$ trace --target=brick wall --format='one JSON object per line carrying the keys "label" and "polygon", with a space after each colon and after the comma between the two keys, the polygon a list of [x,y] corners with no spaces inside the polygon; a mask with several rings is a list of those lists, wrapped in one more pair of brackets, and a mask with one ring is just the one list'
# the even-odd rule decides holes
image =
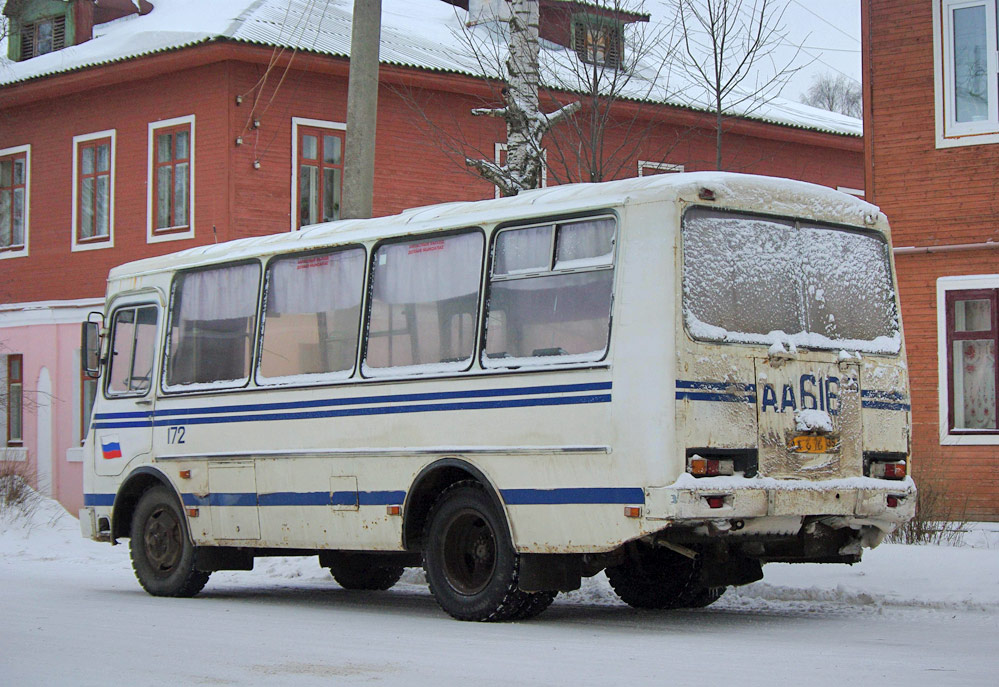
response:
{"label": "brick wall", "polygon": [[[985,145],[937,150],[935,144],[934,82],[931,2],[913,3],[906,0],[876,0],[865,4],[866,112],[870,154],[867,160],[868,198],[880,206],[890,218],[895,246],[938,246],[999,240],[999,145]],[[939,439],[936,280],[942,276],[999,273],[999,251],[987,249],[940,253],[899,255],[897,265],[912,389],[913,453],[917,483],[943,490],[956,511],[972,519],[999,520],[999,447],[982,446],[966,447],[942,446]]]}
{"label": "brick wall", "polygon": [[[31,213],[28,257],[0,261],[0,303],[102,296],[108,270],[119,263],[215,241],[285,231],[290,228],[292,116],[342,122],[346,119],[346,62],[300,58],[286,71],[283,64],[266,73],[267,50],[237,47],[248,60],[230,60],[128,80],[116,76],[117,65],[108,66],[108,85],[0,110],[0,148],[31,143]],[[469,114],[490,92],[478,82],[460,77],[421,74],[419,79],[391,67],[383,71],[375,161],[375,215],[384,215],[422,204],[493,197],[493,187],[469,171],[462,162],[464,153],[492,158],[494,142],[505,139],[503,121]],[[725,139],[726,169],[796,178],[832,186],[863,187],[863,163],[857,140],[753,122],[735,121]],[[195,114],[195,238],[154,244],[146,243],[148,124],[154,121]],[[72,136],[116,128],[114,248],[71,252]],[[638,144],[626,142],[626,126],[608,132],[607,147],[630,150],[613,177],[636,176],[638,159],[684,164],[688,171],[714,168],[711,116],[666,108],[647,108],[639,114],[650,133]],[[568,177],[553,148],[549,153],[551,184]],[[175,64],[183,55],[170,55]],[[578,168],[569,177],[580,178]]]}

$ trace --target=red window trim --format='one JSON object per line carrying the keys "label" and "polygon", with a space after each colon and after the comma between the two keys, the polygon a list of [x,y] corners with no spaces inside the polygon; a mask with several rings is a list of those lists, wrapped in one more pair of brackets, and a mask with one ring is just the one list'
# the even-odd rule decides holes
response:
{"label": "red window trim", "polygon": [[[297,157],[295,170],[297,191],[296,196],[296,229],[301,229],[301,199],[302,195],[301,168],[306,161],[311,165],[318,166],[319,184],[319,192],[316,200],[319,210],[317,214],[321,219],[325,200],[323,196],[324,186],[323,181],[325,169],[339,169],[341,173],[340,178],[342,191],[345,143],[345,134],[344,130],[317,126],[298,125],[297,130]],[[334,135],[340,138],[341,146],[341,160],[340,164],[325,163],[323,149],[323,136]],[[304,138],[307,134],[318,137],[316,160],[308,160],[303,157],[304,147]]]}
{"label": "red window trim", "polygon": [[[24,160],[24,166],[25,170],[23,183],[18,184],[14,180],[12,164],[11,186],[0,186],[0,191],[8,189],[11,193],[11,208],[10,223],[7,229],[11,237],[13,237],[14,218],[13,207],[13,192],[19,188],[24,190],[24,199],[25,205],[23,214],[26,215],[27,205],[28,200],[26,187],[29,172],[26,152],[23,151],[19,152],[0,156],[0,162],[7,160],[14,161],[18,159]],[[25,246],[24,239],[27,229],[26,222],[22,222],[22,239],[20,243],[12,243],[7,246],[0,245],[0,252],[5,251],[18,251],[23,250]]]}
{"label": "red window trim", "polygon": [[[152,177],[149,181],[152,195],[152,232],[154,236],[160,236],[186,232],[190,231],[193,208],[190,202],[193,185],[192,166],[193,144],[192,127],[190,121],[179,124],[154,128],[152,135],[153,142],[152,161]],[[176,165],[188,163],[188,220],[186,224],[180,225],[174,224],[176,213],[173,190],[176,177]],[[165,133],[173,133],[185,130],[188,134],[188,156],[184,158],[171,157],[168,162],[159,162],[159,136]],[[159,214],[159,201],[156,183],[158,176],[158,170],[165,167],[171,167],[171,181],[170,208],[169,212],[170,226],[157,228],[156,221]]]}
{"label": "red window trim", "polygon": [[[77,172],[77,211],[76,244],[81,245],[109,242],[111,237],[111,210],[112,194],[111,189],[114,164],[114,148],[111,136],[77,142],[76,158]],[[108,176],[108,186],[107,207],[109,222],[107,235],[82,237],[83,207],[83,195],[82,191],[84,179],[96,179],[101,176]],[[109,150],[109,158],[108,169],[105,173],[97,170],[97,147],[106,143]],[[85,175],[82,170],[83,149],[94,148],[94,172]],[[96,210],[96,182],[95,184],[95,210],[93,214],[94,230],[96,232],[97,215]]]}
{"label": "red window trim", "polygon": [[[11,354],[7,356],[7,374],[6,395],[8,402],[11,397],[11,387],[15,384],[21,384],[21,402],[18,406],[20,410],[21,415],[19,424],[21,428],[21,437],[12,440],[11,434],[13,403],[7,402],[6,435],[6,445],[12,447],[20,447],[23,443],[23,435],[24,431],[23,420],[24,415],[23,410],[23,375],[24,371],[22,354]],[[15,376],[13,372],[15,359],[18,363],[19,374]]]}
{"label": "red window trim", "polygon": [[[997,359],[995,367],[996,380],[995,389],[997,396],[997,408],[999,408],[999,323],[996,318],[999,314],[999,289],[977,289],[975,290],[951,290],[946,292],[945,302],[946,314],[946,344],[947,357],[948,435],[999,435],[999,429],[968,429],[955,427],[955,410],[953,341],[991,339],[994,343]],[[955,331],[955,301],[990,300],[991,330],[960,332]]]}

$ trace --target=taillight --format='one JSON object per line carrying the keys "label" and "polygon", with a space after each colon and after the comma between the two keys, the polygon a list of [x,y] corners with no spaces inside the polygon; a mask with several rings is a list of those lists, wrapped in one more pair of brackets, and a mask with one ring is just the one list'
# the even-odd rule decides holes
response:
{"label": "taillight", "polygon": [[905,461],[894,461],[892,462],[872,462],[870,468],[871,477],[892,480],[903,480],[907,475],[907,465]]}
{"label": "taillight", "polygon": [[722,459],[710,459],[695,455],[689,459],[688,472],[695,477],[730,475],[734,475],[734,461]]}

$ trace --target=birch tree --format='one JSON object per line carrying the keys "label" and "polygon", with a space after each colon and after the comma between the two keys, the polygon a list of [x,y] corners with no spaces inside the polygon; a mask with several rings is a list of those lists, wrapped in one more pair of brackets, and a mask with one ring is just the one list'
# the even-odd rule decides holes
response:
{"label": "birch tree", "polygon": [[[466,157],[466,164],[478,171],[480,175],[497,186],[503,196],[515,195],[523,190],[541,187],[543,156],[542,138],[552,127],[579,110],[580,104],[577,100],[548,113],[542,111],[539,99],[540,74],[539,69],[539,0],[509,0],[509,16],[507,20],[508,50],[503,77],[506,87],[502,89],[503,106],[495,108],[474,108],[472,115],[499,117],[505,120],[507,153],[505,164],[489,159]],[[476,54],[480,56],[489,52],[479,50]]]}
{"label": "birch tree", "polygon": [[788,4],[779,0],[674,0],[678,23],[683,33],[683,68],[694,82],[705,90],[709,106],[715,117],[715,169],[723,169],[723,132],[726,118],[734,114],[746,116],[779,96],[790,77],[804,65],[798,64],[800,45],[795,49],[789,59],[778,62],[773,55],[780,45],[789,42],[782,21]]}

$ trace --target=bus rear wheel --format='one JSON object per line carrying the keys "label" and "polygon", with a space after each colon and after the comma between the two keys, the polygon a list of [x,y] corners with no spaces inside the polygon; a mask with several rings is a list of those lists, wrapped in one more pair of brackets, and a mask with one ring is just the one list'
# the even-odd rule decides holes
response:
{"label": "bus rear wheel", "polygon": [[658,549],[637,543],[631,551],[627,563],[607,568],[605,573],[612,587],[622,601],[636,608],[647,609],[668,609],[705,607],[718,599],[725,592],[725,587],[705,587],[699,584],[700,563],[668,549]]}
{"label": "bus rear wheel", "polygon": [[349,590],[368,590],[385,591],[395,585],[404,573],[404,566],[385,564],[378,556],[360,553],[339,553],[331,556],[325,560],[334,579],[343,588]]}
{"label": "bus rear wheel", "polygon": [[456,619],[472,621],[504,621],[533,617],[545,610],[555,596],[554,592],[524,592],[517,587],[519,558],[513,547],[505,519],[481,484],[473,481],[462,481],[451,486],[442,493],[431,510],[424,539],[424,566],[430,589],[441,608]]}
{"label": "bus rear wheel", "polygon": [[131,527],[130,550],[134,573],[142,587],[153,596],[188,597],[196,595],[207,583],[210,573],[197,570],[195,566],[195,548],[189,536],[184,515],[173,493],[163,485],[149,489],[141,496],[133,516]]}

